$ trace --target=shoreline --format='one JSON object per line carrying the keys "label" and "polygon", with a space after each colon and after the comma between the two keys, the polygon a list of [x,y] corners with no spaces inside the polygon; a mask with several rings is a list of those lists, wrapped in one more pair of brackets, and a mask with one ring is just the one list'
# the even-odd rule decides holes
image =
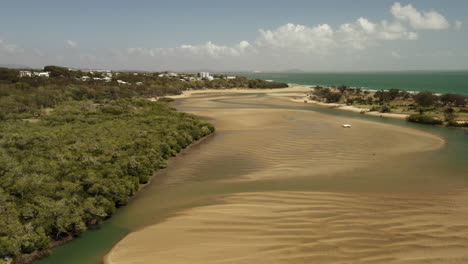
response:
{"label": "shoreline", "polygon": [[291,101],[298,103],[304,103],[313,104],[319,106],[341,110],[365,115],[381,117],[385,117],[399,119],[406,119],[410,116],[408,114],[390,113],[381,113],[377,111],[371,111],[367,108],[360,108],[355,106],[343,104],[333,103],[325,103],[308,99],[307,96],[303,97],[304,98],[291,99]]}
{"label": "shoreline", "polygon": [[[186,98],[192,95],[199,95],[213,93],[229,94],[230,93],[265,93],[280,98],[289,97],[289,100],[296,103],[305,103],[330,108],[351,112],[373,116],[401,119],[405,119],[409,116],[408,114],[388,113],[381,113],[377,111],[371,111],[367,108],[361,108],[344,104],[334,103],[327,103],[311,100],[308,97],[307,93],[311,91],[312,87],[304,85],[295,85],[287,88],[267,89],[251,89],[245,88],[223,89],[214,89],[192,90],[184,91],[179,95],[164,96],[169,98],[176,99]],[[281,96],[271,93],[275,92],[288,93]]]}
{"label": "shoreline", "polygon": [[[295,85],[287,88],[265,89],[236,88],[228,89],[214,89],[192,90],[184,91],[179,95],[164,96],[174,99],[186,98],[192,95],[200,95],[214,93],[224,94],[237,93],[253,93],[251,94],[260,93],[265,94],[282,99],[286,99],[295,103],[310,104],[315,106],[328,108],[351,112],[363,115],[369,115],[367,116],[390,118],[404,120],[408,119],[412,113],[401,113],[372,111],[368,108],[354,105],[349,105],[342,103],[327,103],[309,99],[310,93],[314,87],[309,85]],[[451,127],[461,129],[468,132],[468,127],[442,125],[445,127]],[[372,95],[375,91],[373,90],[366,90]],[[332,87],[322,87],[324,88],[337,89]],[[152,98],[149,100],[156,100],[156,98]],[[455,121],[458,122],[468,122],[466,121]]]}
{"label": "shoreline", "polygon": [[[48,257],[54,249],[58,248],[72,242],[81,235],[75,236],[69,236],[61,240],[52,242],[52,247],[46,250],[36,251],[31,253],[22,255],[20,258],[16,259],[14,263],[23,264],[27,264],[35,262]],[[157,176],[163,172],[167,168],[161,168],[154,172],[147,182],[143,184],[140,184],[138,188],[132,195],[128,197],[128,202],[133,201],[140,192],[145,189],[154,181]],[[167,159],[166,162],[169,163],[173,159],[182,155],[183,155],[192,148],[202,143],[206,140],[214,136],[216,132],[216,129],[215,131],[191,143],[191,144],[184,148],[174,156]],[[93,231],[100,228],[103,223],[113,218],[113,214],[112,216],[100,223],[94,224],[88,227],[88,228],[85,232]],[[116,209],[118,210],[127,205],[125,205]],[[202,119],[204,117],[198,117]]]}

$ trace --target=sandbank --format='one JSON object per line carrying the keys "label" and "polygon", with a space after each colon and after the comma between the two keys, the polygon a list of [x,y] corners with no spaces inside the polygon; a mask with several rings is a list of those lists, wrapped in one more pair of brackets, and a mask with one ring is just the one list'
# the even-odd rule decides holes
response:
{"label": "sandbank", "polygon": [[[266,191],[262,192],[243,192],[223,195],[217,204],[188,209],[160,223],[132,232],[114,246],[105,258],[105,264],[152,263],[204,263],[416,263],[457,263],[468,260],[468,226],[465,222],[468,216],[468,207],[463,204],[452,204],[444,197],[419,193],[400,195],[366,192]],[[305,86],[278,90],[214,90],[216,101],[205,91],[195,91],[178,96],[185,100],[176,107],[180,110],[207,117],[216,125],[217,133],[211,142],[195,155],[186,155],[184,165],[173,170],[173,185],[178,181],[203,180],[203,176],[223,166],[218,182],[245,182],[270,181],[300,178],[318,182],[322,179],[391,161],[396,165],[408,156],[439,149],[444,146],[444,140],[434,135],[413,129],[354,118],[335,116],[310,111],[254,107],[266,103],[291,104],[289,100],[272,100],[271,97],[293,96],[309,90]],[[229,93],[266,93],[272,96],[230,96]],[[342,123],[352,123],[352,129],[341,128]]]}

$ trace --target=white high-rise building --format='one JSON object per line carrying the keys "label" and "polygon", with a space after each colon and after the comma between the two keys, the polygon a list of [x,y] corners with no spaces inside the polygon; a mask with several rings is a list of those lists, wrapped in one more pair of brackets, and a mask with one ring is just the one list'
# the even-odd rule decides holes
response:
{"label": "white high-rise building", "polygon": [[209,78],[210,76],[209,72],[201,72],[197,74],[200,76],[198,77],[205,78]]}

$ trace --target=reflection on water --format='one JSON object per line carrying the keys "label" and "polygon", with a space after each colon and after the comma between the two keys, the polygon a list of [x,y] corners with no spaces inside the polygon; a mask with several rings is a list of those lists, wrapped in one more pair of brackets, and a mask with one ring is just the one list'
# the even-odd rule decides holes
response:
{"label": "reflection on water", "polygon": [[[247,192],[253,193],[282,191],[331,192],[354,197],[358,194],[404,196],[417,194],[422,199],[439,201],[437,197],[457,194],[463,191],[468,177],[468,138],[460,130],[412,125],[400,120],[381,119],[298,104],[294,104],[262,94],[237,94],[233,95],[206,95],[180,100],[176,104],[178,109],[210,118],[217,128],[216,134],[204,140],[170,162],[168,168],[157,175],[150,184],[135,196],[129,205],[119,210],[115,216],[98,230],[86,233],[78,239],[54,251],[53,255],[37,263],[99,263],[104,254],[127,233],[160,222],[184,209],[205,205],[216,205],[221,201],[229,203],[238,199],[251,199],[237,196],[225,200],[226,195]],[[437,151],[423,152],[438,146],[441,142],[433,136],[401,128],[400,126],[417,128],[445,137],[447,144]],[[351,120],[353,124],[353,129],[342,129],[338,126]],[[359,215],[359,210],[351,212]],[[380,122],[375,124],[368,120]]]}

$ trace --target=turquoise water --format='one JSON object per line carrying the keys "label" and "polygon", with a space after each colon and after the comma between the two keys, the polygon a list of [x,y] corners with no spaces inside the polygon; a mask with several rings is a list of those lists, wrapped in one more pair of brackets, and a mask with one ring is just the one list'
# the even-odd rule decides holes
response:
{"label": "turquoise water", "polygon": [[239,75],[252,78],[277,81],[295,84],[332,86],[345,85],[355,87],[362,87],[366,89],[376,90],[396,88],[408,91],[431,91],[437,93],[454,93],[468,95],[468,71],[457,71],[433,72],[386,72],[364,73],[236,73]]}

